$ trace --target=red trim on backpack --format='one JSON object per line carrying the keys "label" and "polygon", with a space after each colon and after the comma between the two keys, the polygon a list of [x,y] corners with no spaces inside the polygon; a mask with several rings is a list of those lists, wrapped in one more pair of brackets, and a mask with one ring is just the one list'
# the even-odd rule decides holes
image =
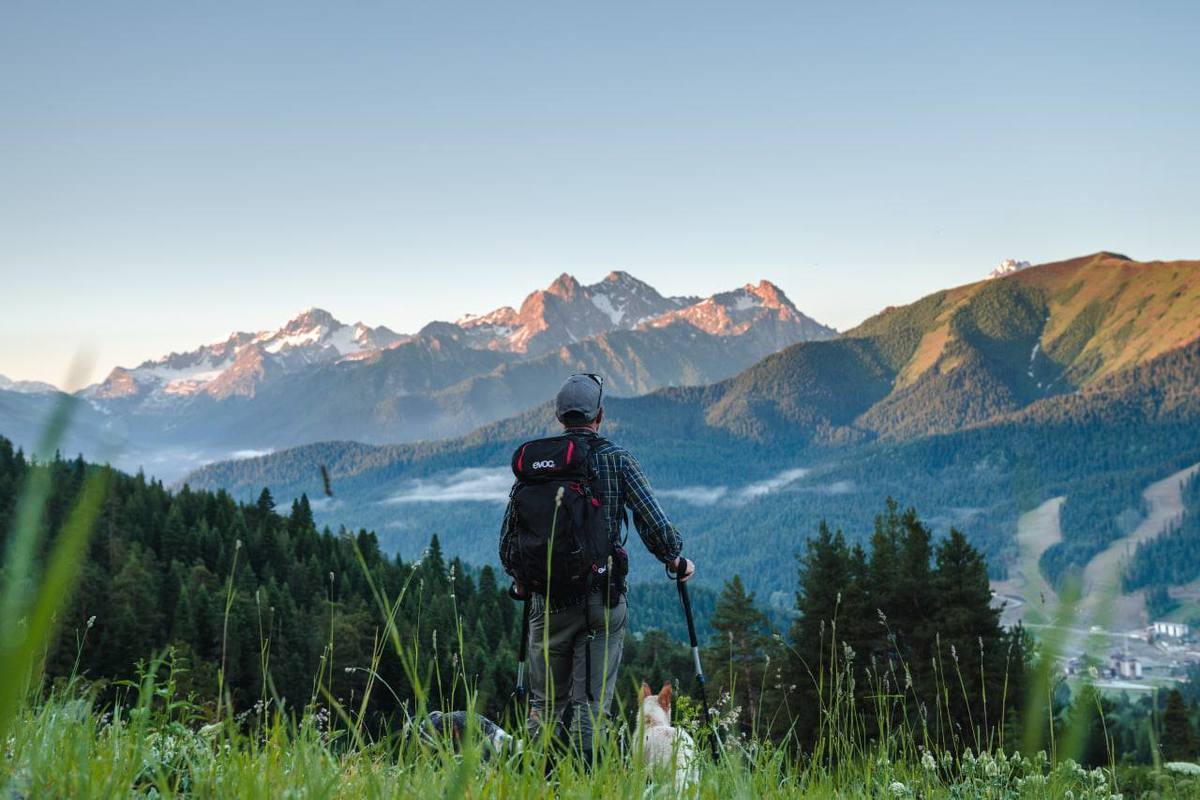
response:
{"label": "red trim on backpack", "polygon": [[522,465],[524,452],[528,445],[528,442],[522,446],[519,456],[518,454],[517,467],[518,471],[522,470]]}
{"label": "red trim on backpack", "polygon": [[570,466],[572,456],[574,448],[574,444],[573,440],[568,440],[568,447],[566,457],[566,465],[563,467],[566,468]]}

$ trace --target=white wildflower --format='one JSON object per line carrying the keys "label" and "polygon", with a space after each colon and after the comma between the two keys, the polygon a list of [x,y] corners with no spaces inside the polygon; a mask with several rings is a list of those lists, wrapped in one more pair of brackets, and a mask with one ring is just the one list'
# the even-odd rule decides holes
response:
{"label": "white wildflower", "polygon": [[1188,762],[1173,761],[1164,763],[1164,768],[1170,771],[1190,775],[1200,775],[1200,765]]}

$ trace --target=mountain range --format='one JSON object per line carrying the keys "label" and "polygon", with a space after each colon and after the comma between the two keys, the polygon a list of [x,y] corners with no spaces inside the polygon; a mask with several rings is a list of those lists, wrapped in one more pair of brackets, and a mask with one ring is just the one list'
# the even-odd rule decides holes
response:
{"label": "mountain range", "polygon": [[[530,408],[552,394],[564,375],[573,371],[603,372],[609,396],[641,394],[663,386],[705,384],[732,375],[766,355],[796,342],[833,338],[836,332],[804,315],[777,287],[766,280],[708,297],[666,297],[626,272],[613,272],[595,284],[583,285],[567,273],[527,297],[519,309],[506,307],[453,322],[431,322],[415,334],[400,334],[386,327],[343,323],[321,308],[306,309],[277,330],[234,333],[220,342],[111,371],[103,381],[78,393],[88,406],[79,414],[72,444],[103,439],[121,467],[140,467],[169,480],[208,460],[338,438],[380,443],[455,436]],[[10,408],[9,436],[29,447],[47,401],[23,386],[0,385],[0,408]]]}
{"label": "mountain range", "polygon": [[[606,433],[636,452],[710,582],[739,572],[750,588],[788,608],[795,554],[823,519],[862,542],[886,496],[916,506],[939,534],[956,525],[987,555],[995,579],[1038,569],[1053,585],[1085,567],[1144,518],[1143,489],[1200,461],[1200,261],[1140,262],[1114,252],[1043,264],[1006,262],[983,279],[884,310],[839,336],[805,316],[767,281],[706,298],[666,297],[622,272],[589,286],[564,275],[520,306],[428,325],[413,335],[339,321],[319,309],[303,313],[277,331],[235,334],[219,344],[120,370],[74,398],[74,422],[61,448],[105,459],[115,452],[170,481],[205,460],[224,459],[189,474],[187,483],[252,499],[267,486],[281,503],[306,494],[319,521],[374,529],[387,547],[413,558],[436,531],[445,549],[478,564],[495,560],[495,527],[510,484],[508,456],[519,441],[557,428],[547,399],[568,371],[595,371],[606,376]],[[0,432],[28,445],[63,395],[44,387],[0,387]],[[1031,554],[1015,533],[1023,512],[1054,506],[1062,538]],[[635,578],[654,578],[651,562],[637,558]]]}
{"label": "mountain range", "polygon": [[[1117,517],[1141,514],[1134,499],[1146,485],[1200,459],[1200,261],[1139,262],[1115,253],[1104,253],[1028,267],[889,308],[836,338],[797,343],[765,357],[736,375],[705,385],[664,387],[644,395],[608,401],[606,433],[636,451],[696,554],[720,577],[739,570],[749,585],[768,594],[791,584],[795,553],[822,519],[864,537],[887,495],[915,505],[940,528],[963,526],[1001,577],[1017,557],[1015,533],[1018,514],[1052,497],[1063,496],[1063,546],[1048,557],[1077,568],[1120,533]],[[389,545],[410,556],[437,531],[448,549],[478,562],[494,560],[495,528],[510,480],[507,458],[519,440],[555,429],[550,407],[545,404],[446,441],[379,446],[351,441],[322,442],[254,458],[211,465],[188,476],[188,483],[251,497],[267,486],[280,499],[309,494],[320,517],[333,524],[375,527]],[[325,497],[321,467],[330,475],[332,495]]]}

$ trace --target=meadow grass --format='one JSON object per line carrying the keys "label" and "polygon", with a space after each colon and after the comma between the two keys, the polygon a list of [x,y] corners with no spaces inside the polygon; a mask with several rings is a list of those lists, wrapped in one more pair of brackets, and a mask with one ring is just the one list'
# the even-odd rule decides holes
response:
{"label": "meadow grass", "polygon": [[[470,653],[460,618],[449,636],[460,657],[448,676],[424,659],[418,643],[403,637],[395,621],[412,580],[392,598],[374,580],[360,553],[359,562],[378,608],[379,626],[370,664],[340,666],[364,676],[364,693],[355,706],[339,704],[330,691],[336,641],[332,627],[305,707],[286,707],[269,685],[270,642],[259,622],[264,693],[253,709],[234,709],[221,671],[217,703],[202,704],[177,692],[174,654],[165,652],[144,663],[137,678],[120,684],[117,701],[100,707],[90,684],[74,675],[50,687],[42,675],[44,654],[101,507],[109,471],[95,469],[61,531],[44,531],[44,505],[49,492],[45,470],[32,469],[22,490],[0,580],[0,798],[192,795],[203,797],[679,797],[671,774],[655,770],[641,757],[640,736],[622,707],[597,742],[599,764],[591,767],[550,738],[550,725],[541,734],[495,752],[482,738],[473,720],[461,739],[432,736],[421,729],[435,685],[448,706],[472,710],[476,697],[460,656]],[[675,718],[696,730],[699,785],[684,795],[700,797],[909,798],[1112,798],[1120,795],[1117,765],[1087,771],[1075,762],[1080,734],[1067,729],[1062,742],[1041,742],[1044,720],[1036,719],[1050,686],[1056,640],[1050,638],[1032,685],[1020,753],[989,731],[969,743],[932,740],[905,695],[868,675],[867,709],[860,708],[849,653],[811,676],[820,722],[816,745],[801,749],[789,735],[773,742],[736,726],[725,728],[719,761],[710,758],[697,704],[681,696]],[[387,726],[365,717],[373,691],[398,692],[380,679],[378,666],[385,657],[399,660],[415,700],[406,719]],[[1200,797],[1200,779],[1185,767],[1126,772],[1135,793],[1150,797]],[[947,695],[963,685],[955,662],[941,681]],[[47,454],[68,417],[65,406],[41,448]],[[1060,627],[1069,627],[1072,602],[1060,605]],[[517,708],[505,722],[516,731],[525,710]],[[226,627],[236,562],[227,581]],[[836,619],[830,626],[830,652],[836,654]],[[79,648],[86,647],[87,624],[79,636]]]}

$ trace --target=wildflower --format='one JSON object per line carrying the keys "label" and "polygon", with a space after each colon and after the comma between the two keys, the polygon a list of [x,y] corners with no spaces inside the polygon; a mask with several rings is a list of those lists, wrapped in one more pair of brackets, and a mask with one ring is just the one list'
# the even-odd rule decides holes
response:
{"label": "wildflower", "polygon": [[86,628],[91,629],[94,625],[96,621],[96,615],[91,615],[88,619],[86,623]]}
{"label": "wildflower", "polygon": [[237,551],[241,549],[243,545],[243,543],[241,539],[240,538],[235,541],[235,551]]}
{"label": "wildflower", "polygon": [[923,754],[921,759],[922,767],[929,772],[937,772],[937,763],[931,752],[930,753],[927,749]]}
{"label": "wildflower", "polygon": [[1184,774],[1195,775],[1200,775],[1200,765],[1188,762],[1182,762],[1174,761],[1163,764],[1164,768],[1170,771]]}

